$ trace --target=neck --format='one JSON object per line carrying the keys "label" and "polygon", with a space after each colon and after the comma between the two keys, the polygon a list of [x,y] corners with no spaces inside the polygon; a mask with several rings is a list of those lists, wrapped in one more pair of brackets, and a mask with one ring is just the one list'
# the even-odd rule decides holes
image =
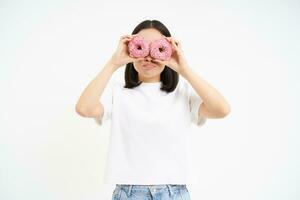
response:
{"label": "neck", "polygon": [[154,77],[156,78],[139,78],[140,81],[146,83],[151,83],[160,82],[161,81],[159,76],[158,78]]}

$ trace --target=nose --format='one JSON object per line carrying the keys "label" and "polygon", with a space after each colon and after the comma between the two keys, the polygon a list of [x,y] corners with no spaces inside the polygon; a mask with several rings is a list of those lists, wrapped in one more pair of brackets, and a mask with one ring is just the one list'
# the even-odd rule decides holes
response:
{"label": "nose", "polygon": [[147,61],[151,62],[152,60],[152,56],[151,58],[150,54],[146,56],[145,59]]}

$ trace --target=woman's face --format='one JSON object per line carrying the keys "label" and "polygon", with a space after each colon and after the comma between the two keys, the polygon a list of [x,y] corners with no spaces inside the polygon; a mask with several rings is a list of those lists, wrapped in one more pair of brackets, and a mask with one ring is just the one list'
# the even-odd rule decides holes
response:
{"label": "woman's face", "polygon": [[[148,56],[143,58],[143,59],[133,62],[134,67],[135,69],[138,73],[139,81],[148,82],[159,82],[160,80],[160,75],[163,70],[164,70],[165,66],[165,65],[159,63],[154,61],[154,60],[149,54]],[[149,29],[144,29],[140,31],[137,35],[143,37],[145,41],[146,40],[150,42],[152,42],[156,40],[161,39],[164,37],[159,31],[153,28],[147,28]]]}

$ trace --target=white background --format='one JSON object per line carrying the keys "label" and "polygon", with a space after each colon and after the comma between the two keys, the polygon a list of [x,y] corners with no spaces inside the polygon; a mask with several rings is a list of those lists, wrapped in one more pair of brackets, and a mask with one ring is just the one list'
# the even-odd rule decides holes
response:
{"label": "white background", "polygon": [[[299,127],[296,127],[296,113],[300,111],[296,103],[299,99],[299,67],[300,3],[296,1],[183,1],[179,3],[172,1],[81,1],[77,0],[43,1],[0,1],[0,117],[1,121],[0,136],[0,200],[28,200],[83,200],[110,199],[114,185],[107,185],[102,183],[109,135],[109,122],[102,127],[98,126],[93,119],[80,117],[75,111],[75,105],[82,91],[101,69],[115,50],[120,36],[131,33],[136,25],[146,19],[156,19],[164,23],[169,29],[173,37],[181,41],[184,53],[190,65],[199,75],[213,86],[227,99],[231,106],[231,113],[224,119],[209,119],[202,128],[196,128],[192,145],[194,162],[194,183],[188,186],[192,200],[200,199],[211,200],[295,200],[300,198]],[[121,68],[111,77],[122,79],[125,68]]]}

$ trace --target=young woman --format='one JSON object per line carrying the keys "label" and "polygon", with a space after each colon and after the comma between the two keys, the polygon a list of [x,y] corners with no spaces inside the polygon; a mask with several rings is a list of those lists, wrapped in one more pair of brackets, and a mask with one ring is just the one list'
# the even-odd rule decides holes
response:
{"label": "young woman", "polygon": [[[200,127],[204,124],[207,118],[223,118],[231,111],[229,105],[220,93],[196,74],[190,67],[185,58],[179,41],[171,37],[169,30],[158,20],[144,20],[134,29],[131,35],[125,35],[120,38],[118,47],[99,74],[91,81],[80,97],[76,106],[77,113],[84,117],[93,117],[100,126],[106,119],[111,119],[111,133],[104,182],[117,184],[111,198],[115,200],[189,200],[190,196],[187,187],[190,176],[189,141],[191,133],[191,122]],[[170,58],[166,60],[153,58],[151,54],[136,58],[129,53],[128,44],[136,35],[151,43],[165,38],[172,47],[172,53]],[[115,71],[126,64],[125,73],[125,85],[115,82],[111,83],[110,78]]]}

